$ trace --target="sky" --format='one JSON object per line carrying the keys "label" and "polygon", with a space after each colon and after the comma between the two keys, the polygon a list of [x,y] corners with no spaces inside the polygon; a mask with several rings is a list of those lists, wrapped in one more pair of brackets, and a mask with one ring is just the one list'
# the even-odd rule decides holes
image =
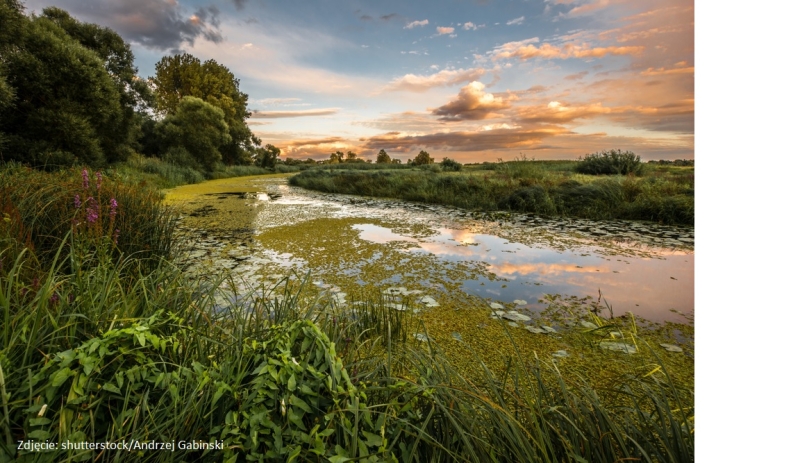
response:
{"label": "sky", "polygon": [[373,160],[380,149],[403,161],[426,149],[437,161],[445,157],[465,162],[525,159],[572,159],[611,148],[632,151],[644,159],[694,159],[694,2],[690,0],[529,0],[345,1],[191,0],[29,0],[24,3],[30,14],[48,5],[62,8],[80,20],[113,28],[131,45],[141,77],[154,76],[156,63],[164,56],[184,52],[225,65],[240,81],[240,90],[248,94],[249,126],[260,139],[282,149],[282,157],[324,159],[334,151],[352,151]]}

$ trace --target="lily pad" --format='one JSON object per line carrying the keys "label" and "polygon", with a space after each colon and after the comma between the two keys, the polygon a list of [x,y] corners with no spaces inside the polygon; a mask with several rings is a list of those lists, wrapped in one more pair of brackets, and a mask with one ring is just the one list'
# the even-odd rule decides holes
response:
{"label": "lily pad", "polygon": [[669,352],[676,352],[678,353],[683,352],[683,349],[677,345],[665,343],[662,343],[659,345]]}
{"label": "lily pad", "polygon": [[519,324],[515,322],[508,322],[508,326],[515,328],[519,327]]}
{"label": "lily pad", "polygon": [[541,325],[541,329],[548,333],[556,333],[557,331],[553,328],[549,326],[545,325]]}
{"label": "lily pad", "polygon": [[537,334],[545,334],[548,332],[540,328],[532,326],[526,326],[525,329],[532,333]]}
{"label": "lily pad", "polygon": [[426,334],[420,333],[415,333],[414,336],[417,340],[424,342],[426,342],[430,341],[430,339]]}
{"label": "lily pad", "polygon": [[452,337],[458,341],[463,341],[461,334],[457,332],[453,332],[452,335]]}
{"label": "lily pad", "polygon": [[598,326],[594,323],[587,321],[586,322],[585,320],[580,322],[581,326],[582,326],[585,328],[595,330],[593,329],[598,329]]}
{"label": "lily pad", "polygon": [[490,308],[495,309],[502,309],[505,307],[501,304],[497,303],[491,303],[490,306]]}
{"label": "lily pad", "polygon": [[513,301],[515,305],[522,306],[524,306],[528,304],[527,301],[519,299]]}
{"label": "lily pad", "polygon": [[532,318],[528,316],[520,313],[516,311],[510,311],[503,314],[502,317],[508,320],[515,321],[521,321],[523,322],[532,320],[530,319]]}
{"label": "lily pad", "polygon": [[439,303],[429,296],[426,296],[422,298],[421,297],[420,302],[428,307],[438,307]]}
{"label": "lily pad", "polygon": [[552,354],[553,357],[562,358],[568,357],[570,355],[564,350],[558,350]]}
{"label": "lily pad", "polygon": [[632,345],[618,342],[605,341],[599,343],[599,347],[603,349],[614,351],[622,352],[630,354],[633,354],[638,352],[636,347]]}

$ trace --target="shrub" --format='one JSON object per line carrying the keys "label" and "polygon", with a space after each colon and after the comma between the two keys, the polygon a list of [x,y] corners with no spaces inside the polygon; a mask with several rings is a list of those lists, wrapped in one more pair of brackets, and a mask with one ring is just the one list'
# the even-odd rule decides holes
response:
{"label": "shrub", "polygon": [[602,174],[615,174],[619,175],[638,174],[641,170],[641,162],[640,157],[629,151],[612,150],[586,155],[576,167],[576,171],[580,173],[595,175]]}
{"label": "shrub", "polygon": [[445,157],[441,163],[441,168],[445,171],[459,171],[463,168],[462,164],[454,160]]}

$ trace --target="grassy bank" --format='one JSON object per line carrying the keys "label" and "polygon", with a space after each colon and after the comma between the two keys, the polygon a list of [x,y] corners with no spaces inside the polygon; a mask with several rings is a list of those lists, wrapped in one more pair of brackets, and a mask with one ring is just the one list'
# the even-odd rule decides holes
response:
{"label": "grassy bank", "polygon": [[[300,278],[232,294],[222,289],[225,274],[189,279],[172,263],[174,222],[154,193],[109,173],[100,177],[77,170],[52,175],[11,167],[0,172],[4,201],[0,244],[0,460],[39,461],[261,461],[621,461],[693,461],[694,450],[692,356],[665,352],[658,345],[675,327],[643,332],[631,320],[605,319],[592,312],[596,305],[553,298],[544,322],[566,326],[578,319],[595,325],[578,325],[547,341],[564,344],[573,357],[593,359],[593,367],[543,353],[542,358],[524,358],[511,350],[502,369],[486,366],[475,351],[470,376],[456,365],[465,359],[448,359],[433,341],[418,341],[414,333],[425,333],[409,313],[391,309],[378,293],[365,296],[366,305],[340,305],[319,299]],[[91,450],[17,451],[18,441],[175,443],[174,452],[150,450]],[[221,441],[224,450],[200,450],[176,446],[191,441]],[[612,338],[638,348],[635,355],[601,349]],[[162,225],[140,229],[147,220]]]}
{"label": "grassy bank", "polygon": [[494,211],[499,210],[525,212],[545,216],[559,216],[598,219],[626,219],[655,221],[668,224],[694,225],[694,167],[643,164],[638,167],[637,175],[592,175],[578,173],[580,161],[513,161],[467,166],[458,171],[446,171],[436,164],[421,167],[345,164],[332,168],[327,166],[310,169],[290,178],[292,185],[325,192],[363,195],[449,205],[472,210]]}

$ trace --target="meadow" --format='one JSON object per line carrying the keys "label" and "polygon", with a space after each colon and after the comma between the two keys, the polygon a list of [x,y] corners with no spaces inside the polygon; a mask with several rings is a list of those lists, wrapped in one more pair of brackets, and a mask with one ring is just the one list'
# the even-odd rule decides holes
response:
{"label": "meadow", "polygon": [[[646,326],[626,318],[611,318],[600,300],[553,298],[540,323],[566,327],[558,337],[543,337],[543,344],[568,345],[573,358],[524,357],[510,348],[505,365],[486,365],[477,351],[471,359],[449,358],[432,340],[421,341],[412,334],[423,330],[408,313],[391,309],[380,292],[367,297],[366,305],[352,306],[319,300],[301,274],[273,285],[227,291],[225,272],[187,279],[176,259],[183,244],[175,237],[175,214],[160,202],[161,193],[150,183],[124,169],[99,173],[74,168],[51,174],[9,164],[0,170],[0,320],[0,459],[23,461],[492,461],[693,461],[694,454],[693,325]],[[223,450],[88,450],[18,451],[19,441],[46,442],[220,442]],[[637,354],[602,349],[601,343],[620,342],[636,346]],[[499,182],[510,173],[476,168],[470,176],[487,175]],[[683,341],[684,353],[668,352],[658,344]],[[569,164],[551,163],[545,177],[561,175]],[[398,169],[400,174],[426,176],[435,172]],[[514,168],[543,168],[524,163]],[[380,170],[355,173],[380,174]]]}

